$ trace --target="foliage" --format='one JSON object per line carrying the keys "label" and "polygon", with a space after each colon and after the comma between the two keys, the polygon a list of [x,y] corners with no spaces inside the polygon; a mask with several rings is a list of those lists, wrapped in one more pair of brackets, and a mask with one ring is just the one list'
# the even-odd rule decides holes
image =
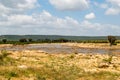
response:
{"label": "foliage", "polygon": [[59,38],[61,39],[52,40],[52,42],[68,42],[71,41],[63,38]]}
{"label": "foliage", "polygon": [[2,42],[5,43],[7,42],[7,39],[2,39]]}
{"label": "foliage", "polygon": [[[36,40],[31,38],[22,38],[17,41],[9,41],[9,40],[2,42],[4,41],[0,41],[0,44],[8,44],[21,45],[27,44],[40,43],[62,43],[71,42],[84,43],[108,43],[108,40],[101,40],[103,39],[99,40],[91,40],[93,39],[89,40],[85,39],[87,40],[76,40],[78,39],[74,40],[64,38],[52,39],[47,38],[43,39],[41,39],[41,38]],[[116,43],[120,43],[120,40],[117,40],[115,44],[114,42],[112,45],[116,45]]]}
{"label": "foliage", "polygon": [[18,41],[22,42],[27,42],[27,39],[25,38],[23,38]]}
{"label": "foliage", "polygon": [[116,40],[117,40],[115,36],[108,36],[108,40],[110,44],[110,46],[114,45]]}
{"label": "foliage", "polygon": [[30,38],[27,40],[30,42],[34,41]]}

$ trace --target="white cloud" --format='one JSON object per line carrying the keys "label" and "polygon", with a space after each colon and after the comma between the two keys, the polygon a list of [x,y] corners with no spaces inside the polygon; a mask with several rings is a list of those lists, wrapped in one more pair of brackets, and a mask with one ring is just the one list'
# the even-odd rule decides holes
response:
{"label": "white cloud", "polygon": [[120,0],[107,0],[108,3],[109,1],[112,5],[120,7]]}
{"label": "white cloud", "polygon": [[107,24],[93,23],[89,21],[83,21],[81,24],[82,28],[83,26],[86,31],[83,33],[88,33],[88,35],[94,36],[98,35],[96,36],[101,35],[99,36],[104,35],[116,35],[120,33],[119,31],[120,27],[115,25]]}
{"label": "white cloud", "polygon": [[108,8],[106,12],[104,13],[107,15],[116,15],[120,13],[120,9],[114,8]]}
{"label": "white cloud", "polygon": [[116,15],[120,14],[120,0],[107,0],[108,3],[110,3],[110,7],[106,10],[105,14],[108,15]]}
{"label": "white cloud", "polygon": [[22,12],[23,13],[28,10],[31,9],[38,7],[39,5],[37,2],[37,0],[0,0],[0,12],[2,9],[3,13],[9,13],[7,14],[13,13],[11,14],[18,13]]}
{"label": "white cloud", "polygon": [[5,7],[4,5],[0,4],[0,15],[3,15],[9,13],[9,8]]}
{"label": "white cloud", "polygon": [[85,16],[85,19],[94,19],[96,17],[94,13],[92,12],[90,13]]}
{"label": "white cloud", "polygon": [[[96,17],[94,13],[87,14],[85,17],[87,20],[79,22],[78,20],[71,18],[73,17],[66,16],[63,18],[59,18],[61,17],[54,16],[47,11],[43,10],[41,13],[35,12],[32,14],[31,12],[28,16],[27,12],[28,10],[32,10],[38,7],[39,7],[37,0],[0,0],[0,33],[3,34],[36,34],[61,35],[107,35],[111,34],[115,35],[116,34],[120,34],[119,29],[120,31],[120,27],[115,25],[107,24],[93,23],[89,21],[87,21],[88,19],[92,19]],[[52,5],[56,8],[60,10],[64,10],[68,11],[75,10],[81,10],[86,9],[89,7],[89,3],[88,0],[49,0]],[[110,10],[107,8],[109,13],[106,13],[107,15],[111,13],[111,11],[115,14],[116,13],[114,10]],[[115,6],[116,3],[110,5],[114,5],[114,7],[113,8],[118,9],[119,7],[117,4],[117,8]],[[117,13],[118,15],[119,13],[119,12]]]}
{"label": "white cloud", "polygon": [[83,10],[88,8],[89,4],[88,0],[49,0],[49,1],[56,9],[68,11],[75,10]]}
{"label": "white cloud", "polygon": [[84,21],[80,22],[68,16],[67,16],[63,18],[61,18],[54,16],[48,12],[44,10],[39,14],[27,15],[21,14],[23,15],[19,14],[8,16],[2,16],[6,19],[4,21],[0,21],[1,30],[0,28],[1,35],[2,34],[38,34],[55,35],[84,35],[88,36],[90,35],[94,36],[99,35],[107,35],[111,34],[113,35],[120,34],[119,29],[120,31],[120,27],[115,25],[107,24],[93,23],[89,21]]}
{"label": "white cloud", "polygon": [[15,8],[20,9],[30,9],[35,7],[35,2],[36,4],[37,0],[6,0],[8,1],[4,0],[0,0],[0,3],[9,8],[17,9]]}
{"label": "white cloud", "polygon": [[106,4],[101,4],[100,7],[104,9],[108,8],[108,5]]}
{"label": "white cloud", "polygon": [[32,16],[24,15],[11,15],[13,16],[9,16],[8,19],[9,23],[17,25],[29,25],[34,23],[35,21]]}
{"label": "white cloud", "polygon": [[108,8],[108,4],[104,3],[100,4],[98,2],[94,2],[94,5],[101,8],[105,9]]}
{"label": "white cloud", "polygon": [[105,15],[119,15],[120,13],[120,0],[105,0],[105,2],[104,3],[100,3],[94,2],[94,5],[103,9],[105,9]]}

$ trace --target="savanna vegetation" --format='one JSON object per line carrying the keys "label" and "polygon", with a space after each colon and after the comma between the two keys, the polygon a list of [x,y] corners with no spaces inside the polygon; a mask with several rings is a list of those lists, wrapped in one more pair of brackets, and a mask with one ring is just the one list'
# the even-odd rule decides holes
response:
{"label": "savanna vegetation", "polygon": [[117,43],[120,43],[120,38],[118,35],[117,37],[113,36],[109,36],[108,37],[106,36],[105,36],[101,37],[103,36],[97,37],[98,36],[94,37],[80,36],[56,36],[52,35],[54,36],[44,35],[26,35],[24,36],[20,35],[22,36],[12,35],[3,35],[5,36],[1,36],[0,40],[0,44],[16,44],[14,45],[19,44],[25,44],[40,43],[60,43],[71,42],[75,43],[73,42],[82,43],[109,43],[110,41],[110,45],[113,45]]}
{"label": "savanna vegetation", "polygon": [[[111,52],[113,53],[109,52],[105,54],[93,54],[85,53],[87,54],[79,53],[75,52],[70,54],[62,54],[64,53],[56,54],[50,54],[40,50],[27,50],[15,51],[11,51],[1,50],[0,53],[0,80],[97,80],[120,80],[120,56],[118,52],[117,55],[114,55],[117,53]],[[98,48],[103,49],[103,48],[112,50],[113,49],[119,49],[120,45],[120,40],[116,40],[116,37],[112,36],[108,36],[108,39],[104,40],[71,40],[63,38],[55,39],[39,39],[35,40],[31,38],[22,38],[17,41],[12,41],[5,39],[5,38],[0,41],[0,44],[5,44],[22,45],[26,44],[43,43],[57,43],[59,44],[64,43],[62,44],[66,43],[65,45],[69,46],[87,48]],[[114,45],[116,46],[111,46]],[[110,43],[110,47],[109,45]]]}
{"label": "savanna vegetation", "polygon": [[2,39],[4,40],[0,41],[0,44],[10,44],[17,45],[24,44],[28,44],[41,43],[64,43],[68,42],[75,43],[109,43],[110,42],[110,45],[117,45],[117,43],[120,43],[120,40],[116,40],[116,43],[115,41],[111,43],[110,41],[108,40],[69,40],[62,38],[54,40],[46,39],[40,39],[36,40],[36,41],[31,39],[24,38],[22,39],[18,40],[20,41],[10,41],[6,39]]}

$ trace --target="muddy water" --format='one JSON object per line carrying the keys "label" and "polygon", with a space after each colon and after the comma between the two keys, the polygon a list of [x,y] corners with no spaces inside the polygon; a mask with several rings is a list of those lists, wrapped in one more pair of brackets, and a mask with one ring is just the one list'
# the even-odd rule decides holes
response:
{"label": "muddy water", "polygon": [[39,44],[35,45],[36,44],[32,45],[20,46],[13,46],[9,47],[11,46],[5,47],[0,48],[0,50],[10,50],[14,51],[29,50],[42,50],[46,52],[47,53],[98,53],[103,54],[112,53],[113,52],[120,53],[120,49],[111,49],[113,50],[105,49],[101,49],[91,48],[93,49],[89,48],[83,48],[68,46],[60,44]]}

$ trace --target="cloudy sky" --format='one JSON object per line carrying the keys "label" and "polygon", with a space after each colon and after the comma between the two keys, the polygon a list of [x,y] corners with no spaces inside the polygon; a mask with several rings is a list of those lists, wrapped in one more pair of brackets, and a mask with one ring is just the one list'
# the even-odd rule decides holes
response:
{"label": "cloudy sky", "polygon": [[31,34],[46,35],[66,35],[85,36],[97,36],[116,35],[120,35],[120,0],[0,0],[0,35],[12,34],[25,35]]}

